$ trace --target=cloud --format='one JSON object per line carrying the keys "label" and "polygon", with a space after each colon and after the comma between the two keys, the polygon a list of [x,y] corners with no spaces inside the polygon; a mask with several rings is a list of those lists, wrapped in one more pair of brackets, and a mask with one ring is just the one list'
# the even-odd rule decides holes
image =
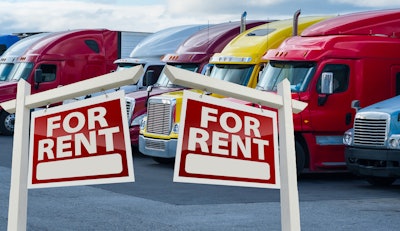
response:
{"label": "cloud", "polygon": [[10,33],[44,31],[56,31],[81,28],[106,28],[112,30],[132,31],[155,32],[169,27],[187,24],[204,24],[209,23],[213,24],[239,20],[243,11],[247,11],[247,19],[283,19],[290,18],[297,9],[302,9],[302,16],[309,15],[315,15],[340,14],[377,8],[400,7],[400,0],[382,0],[378,1],[362,0],[330,0],[326,1],[306,0],[246,0],[242,1],[224,0],[109,0],[61,0],[57,1],[51,0],[1,0],[0,5],[0,34]]}
{"label": "cloud", "polygon": [[267,9],[271,6],[276,5],[283,4],[289,0],[271,0],[267,1],[263,0],[247,0],[243,1],[221,0],[201,0],[203,1],[195,0],[168,0],[166,12],[169,15],[185,15],[189,14],[193,17],[202,17],[205,19],[226,20],[224,21],[231,20],[235,17],[236,20],[239,20],[241,14],[245,11],[257,9]]}
{"label": "cloud", "polygon": [[199,1],[177,0],[168,0],[167,9],[168,13],[173,14],[185,14],[188,12],[193,15],[197,15],[212,14],[214,13],[219,14],[230,14],[236,12],[241,12],[245,10],[243,9],[256,7],[263,8],[267,8],[268,6],[282,4],[288,0],[271,0],[267,1],[263,0],[249,0],[243,1],[221,0],[207,0]]}
{"label": "cloud", "polygon": [[165,25],[160,24],[160,28],[154,25],[154,18],[161,18],[165,7],[160,5],[150,5],[138,6],[134,5],[128,6],[99,3],[94,4],[90,1],[48,1],[43,0],[39,1],[9,2],[0,2],[0,27],[2,31],[12,32],[41,31],[55,31],[82,28],[105,28],[115,30],[146,31],[152,31],[162,29]]}

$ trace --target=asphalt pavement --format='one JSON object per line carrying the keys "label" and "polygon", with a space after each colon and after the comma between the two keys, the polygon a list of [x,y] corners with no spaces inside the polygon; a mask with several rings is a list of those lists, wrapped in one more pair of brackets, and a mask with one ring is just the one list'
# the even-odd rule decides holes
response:
{"label": "asphalt pavement", "polygon": [[[29,189],[28,194],[28,209],[27,230],[38,231],[61,231],[118,230],[141,231],[152,230],[190,231],[209,230],[228,231],[236,230],[240,231],[281,230],[280,202],[214,204],[178,205],[117,193],[91,186],[74,186],[68,187],[37,189]],[[300,210],[301,226],[302,230],[328,231],[347,230],[355,231],[376,230],[399,230],[400,224],[400,198],[394,196],[393,198],[368,198],[349,200],[300,201]],[[0,230],[7,230],[8,202],[10,179],[10,168],[0,166]]]}

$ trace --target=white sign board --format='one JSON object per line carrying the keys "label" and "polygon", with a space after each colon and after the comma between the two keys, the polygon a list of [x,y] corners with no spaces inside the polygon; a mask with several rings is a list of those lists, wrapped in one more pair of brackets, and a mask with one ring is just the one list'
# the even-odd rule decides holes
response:
{"label": "white sign board", "polygon": [[240,186],[268,188],[280,188],[277,130],[277,112],[262,109],[235,103],[230,101],[196,93],[185,89],[183,100],[175,167],[174,182],[186,182],[210,184]]}
{"label": "white sign board", "polygon": [[125,102],[123,90],[68,104],[32,112],[30,136],[28,188],[36,188],[81,185],[128,182],[134,182],[133,165]]}

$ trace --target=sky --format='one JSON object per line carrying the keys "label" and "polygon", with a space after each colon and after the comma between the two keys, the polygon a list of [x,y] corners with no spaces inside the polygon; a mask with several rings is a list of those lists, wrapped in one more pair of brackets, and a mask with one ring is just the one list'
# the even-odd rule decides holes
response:
{"label": "sky", "polygon": [[400,0],[380,0],[376,1],[370,0],[119,0],[0,0],[0,34],[31,32],[52,32],[73,29],[102,28],[113,30],[143,32],[155,32],[169,27],[190,24],[214,24],[239,20],[242,13],[247,12],[246,20],[259,19],[267,20],[280,19],[290,19],[296,10],[301,9],[301,16],[320,15],[340,15],[363,11],[400,8]]}

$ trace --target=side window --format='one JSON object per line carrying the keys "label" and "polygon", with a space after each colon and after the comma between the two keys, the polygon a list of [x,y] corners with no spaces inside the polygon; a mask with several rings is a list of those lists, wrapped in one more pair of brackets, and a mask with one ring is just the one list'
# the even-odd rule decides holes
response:
{"label": "side window", "polygon": [[[322,72],[329,72],[333,73],[333,93],[338,93],[346,91],[348,89],[349,77],[350,70],[348,66],[343,64],[327,64],[324,68]],[[321,75],[320,77],[317,84],[317,92],[321,94],[320,88],[321,90]]]}
{"label": "side window", "polygon": [[56,78],[56,65],[43,64],[41,65],[40,66],[41,71],[42,69],[43,82],[50,82],[55,80]]}
{"label": "side window", "polygon": [[100,51],[100,50],[99,46],[97,42],[93,40],[85,40],[86,45],[93,51],[96,53],[99,53]]}

